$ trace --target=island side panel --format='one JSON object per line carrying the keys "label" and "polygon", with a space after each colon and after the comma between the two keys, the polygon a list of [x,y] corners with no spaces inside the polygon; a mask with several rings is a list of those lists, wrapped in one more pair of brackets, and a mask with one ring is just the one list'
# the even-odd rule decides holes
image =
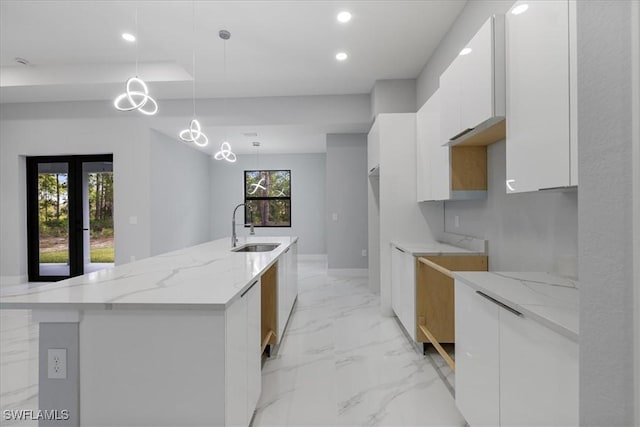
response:
{"label": "island side panel", "polygon": [[82,425],[119,426],[125,424],[133,426],[203,426],[223,426],[225,418],[225,322],[224,311],[158,310],[103,310],[85,312],[80,324],[80,408]]}

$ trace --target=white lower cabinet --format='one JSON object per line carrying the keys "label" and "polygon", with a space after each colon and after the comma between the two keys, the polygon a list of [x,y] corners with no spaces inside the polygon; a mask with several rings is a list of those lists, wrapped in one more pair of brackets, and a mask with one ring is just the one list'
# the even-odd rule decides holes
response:
{"label": "white lower cabinet", "polygon": [[456,404],[470,426],[578,426],[578,344],[533,320],[514,313],[483,296],[464,283],[457,280],[455,286],[456,380]]}
{"label": "white lower cabinet", "polygon": [[277,288],[278,310],[278,323],[277,340],[280,341],[284,333],[285,328],[297,296],[297,243],[294,243],[287,249],[283,255],[279,258],[277,268]]}
{"label": "white lower cabinet", "polygon": [[260,282],[243,297],[247,299],[247,305],[248,309],[247,318],[247,376],[248,374],[247,383],[247,420],[250,421],[256,408],[261,393],[262,365],[261,342],[261,287]]}
{"label": "white lower cabinet", "polygon": [[391,286],[392,290],[392,308],[398,318],[411,338],[415,341],[416,337],[415,278],[415,259],[413,255],[405,252],[399,248],[393,245],[392,249],[391,270],[392,282]]}
{"label": "white lower cabinet", "polygon": [[477,296],[469,286],[455,281],[455,326],[456,348],[455,394],[456,404],[470,426],[498,426],[500,421],[499,404],[500,395],[499,382],[499,307]]}
{"label": "white lower cabinet", "polygon": [[225,426],[248,426],[254,411],[260,394],[261,380],[260,323],[261,316],[260,295],[260,281],[258,280],[225,310],[225,338],[226,342],[225,363]]}
{"label": "white lower cabinet", "polygon": [[500,325],[500,416],[501,426],[578,426],[578,344],[535,321],[506,312],[501,312]]}

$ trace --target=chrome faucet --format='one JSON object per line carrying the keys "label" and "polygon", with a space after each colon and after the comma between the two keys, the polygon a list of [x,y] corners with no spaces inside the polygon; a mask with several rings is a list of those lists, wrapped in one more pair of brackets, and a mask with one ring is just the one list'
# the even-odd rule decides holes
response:
{"label": "chrome faucet", "polygon": [[[239,207],[243,206],[247,207],[245,203],[242,203],[237,205],[234,209],[232,219],[232,233],[231,237],[232,247],[236,247],[238,239],[237,240],[236,227],[236,212]],[[243,225],[248,226],[250,226],[250,235],[255,235],[255,232],[253,223],[248,223]],[[252,212],[250,208],[249,207],[250,217],[252,216],[251,212]]]}

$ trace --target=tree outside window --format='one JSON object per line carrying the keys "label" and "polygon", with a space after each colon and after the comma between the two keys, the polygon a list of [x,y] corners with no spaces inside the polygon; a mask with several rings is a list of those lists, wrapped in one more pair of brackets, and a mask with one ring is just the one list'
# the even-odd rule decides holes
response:
{"label": "tree outside window", "polygon": [[291,170],[246,170],[245,175],[245,223],[252,223],[256,227],[291,227]]}

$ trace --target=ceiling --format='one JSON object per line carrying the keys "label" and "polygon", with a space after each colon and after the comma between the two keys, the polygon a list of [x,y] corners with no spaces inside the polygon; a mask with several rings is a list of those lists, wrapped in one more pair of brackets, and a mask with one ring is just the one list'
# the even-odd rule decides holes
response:
{"label": "ceiling", "polygon": [[[370,93],[375,80],[416,78],[426,62],[465,4],[464,0],[314,1],[242,1],[124,1],[0,0],[0,103],[103,100],[111,100],[123,91],[125,80],[136,73],[136,57],[139,76],[147,81],[152,95],[158,100],[192,98],[193,54],[195,48],[196,98],[253,97]],[[222,28],[232,32],[226,51],[226,78],[224,71],[224,43],[217,35]],[[350,23],[340,24],[335,17],[342,10],[349,10],[354,15]],[[138,41],[129,44],[120,37],[123,32],[135,33]],[[335,61],[335,53],[346,51],[350,57],[344,62]],[[15,57],[28,59],[30,66],[16,64]],[[136,6],[138,18],[137,31],[135,22]]]}

